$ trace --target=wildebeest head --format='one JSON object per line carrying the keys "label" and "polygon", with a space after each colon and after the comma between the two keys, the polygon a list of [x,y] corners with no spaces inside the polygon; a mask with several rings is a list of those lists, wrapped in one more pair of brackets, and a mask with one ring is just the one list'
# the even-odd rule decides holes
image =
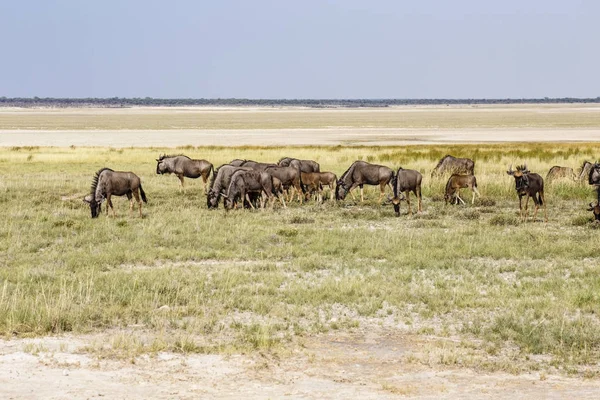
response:
{"label": "wildebeest head", "polygon": [[598,203],[595,205],[592,204],[594,203],[589,203],[589,207],[587,210],[593,212],[595,220],[598,223],[600,223],[600,203]]}
{"label": "wildebeest head", "polygon": [[91,212],[91,216],[92,218],[96,218],[100,215],[101,211],[101,205],[102,201],[98,202],[96,200],[94,196],[90,194],[84,197],[83,201],[89,204]]}
{"label": "wildebeest head", "polygon": [[161,155],[157,160],[156,158],[157,164],[156,173],[159,174],[169,173],[168,168],[168,167],[166,163],[165,162],[166,155]]}
{"label": "wildebeest head", "polygon": [[208,209],[217,208],[218,206],[218,193],[217,193],[213,190],[209,190],[207,194],[207,205]]}
{"label": "wildebeest head", "polygon": [[596,162],[592,166],[590,170],[588,178],[590,186],[591,185],[600,185],[600,163]]}
{"label": "wildebeest head", "polygon": [[341,179],[337,181],[335,193],[336,200],[344,200],[348,192],[348,188],[347,188],[345,183]]}
{"label": "wildebeest head", "polygon": [[529,185],[529,179],[528,177],[529,171],[526,164],[516,167],[516,170],[512,170],[512,164],[507,172],[508,175],[512,175],[515,179],[515,189],[519,195],[526,195],[526,190]]}

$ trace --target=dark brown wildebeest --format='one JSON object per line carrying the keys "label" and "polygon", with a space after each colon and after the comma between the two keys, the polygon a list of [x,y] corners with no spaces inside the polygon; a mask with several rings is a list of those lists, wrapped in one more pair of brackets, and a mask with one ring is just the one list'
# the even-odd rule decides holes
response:
{"label": "dark brown wildebeest", "polygon": [[320,164],[312,160],[301,160],[293,158],[288,157],[284,157],[279,160],[277,164],[280,166],[288,167],[287,166],[296,168],[305,173],[320,172]]}
{"label": "dark brown wildebeest", "polygon": [[243,166],[243,164],[248,160],[237,159],[235,159],[228,163],[228,165],[235,166]]}
{"label": "dark brown wildebeest", "polygon": [[459,192],[461,188],[469,188],[473,191],[472,200],[472,204],[474,204],[475,196],[476,194],[480,198],[480,194],[477,188],[477,181],[475,175],[465,175],[453,174],[448,180],[446,185],[444,198],[447,205],[449,200],[453,204],[461,204],[458,202],[466,203],[459,197]]}
{"label": "dark brown wildebeest", "polygon": [[302,184],[302,188],[305,194],[306,201],[308,200],[313,193],[317,193],[317,201],[321,202],[323,200],[322,195],[322,191],[324,187],[328,187],[330,190],[330,200],[333,201],[334,199],[333,193],[335,192],[335,185],[338,177],[332,172],[317,172],[307,173],[301,172]]}
{"label": "dark brown wildebeest", "polygon": [[240,166],[247,167],[248,167],[258,171],[263,171],[268,167],[277,167],[278,165],[273,163],[269,163],[259,162],[251,160],[247,160]]}
{"label": "dark brown wildebeest", "polygon": [[578,170],[578,179],[579,181],[583,181],[588,178],[589,173],[594,164],[586,160],[582,163],[582,165]]}
{"label": "dark brown wildebeest", "polygon": [[[512,170],[512,164],[506,174],[514,176],[515,182],[515,186],[519,199],[520,214],[522,219],[527,219],[528,213],[528,203],[530,196],[533,200],[535,205],[535,211],[533,217],[534,220],[540,206],[544,207],[545,222],[548,222],[547,213],[547,209],[544,197],[544,183],[543,179],[539,174],[530,172],[526,165],[517,166],[516,172]],[[522,199],[523,196],[527,196],[524,215],[523,216]]]}
{"label": "dark brown wildebeest", "polygon": [[221,198],[226,192],[229,186],[233,174],[238,171],[243,170],[253,170],[250,168],[232,166],[228,164],[225,164],[214,170],[212,180],[211,180],[207,194],[207,208],[212,209],[217,208]]}
{"label": "dark brown wildebeest", "polygon": [[591,165],[589,170],[588,177],[588,183],[596,188],[597,194],[597,200],[599,204],[600,202],[600,163],[596,162],[595,163]]}
{"label": "dark brown wildebeest", "polygon": [[179,179],[181,184],[181,188],[184,188],[184,177],[195,179],[199,177],[202,177],[204,184],[204,191],[207,192],[207,188],[208,180],[213,169],[213,165],[206,160],[200,159],[201,160],[192,159],[183,155],[169,156],[171,155],[161,155],[157,160],[156,174],[167,174],[174,173]]}
{"label": "dark brown wildebeest", "polygon": [[385,194],[385,189],[386,185],[390,184],[394,175],[393,170],[388,167],[380,165],[372,164],[362,161],[355,161],[337,182],[336,191],[336,200],[341,200],[345,199],[346,195],[352,191],[355,187],[360,187],[361,201],[364,202],[363,187],[364,184],[371,185],[379,185],[381,193],[379,203]]}
{"label": "dark brown wildebeest", "polygon": [[269,165],[263,171],[279,179],[284,189],[289,188],[291,192],[290,196],[288,201],[292,201],[293,197],[293,190],[295,190],[298,196],[298,200],[302,203],[302,187],[301,172],[297,169],[293,167],[285,167]]}
{"label": "dark brown wildebeest", "polygon": [[554,179],[567,178],[574,180],[578,179],[572,168],[569,167],[553,166],[549,171],[546,178],[546,182],[549,183]]}
{"label": "dark brown wildebeest", "polygon": [[446,155],[441,159],[431,173],[431,177],[437,176],[441,176],[447,173],[455,174],[459,174],[474,175],[474,166],[475,164],[473,160],[466,158],[457,158],[450,155]]}
{"label": "dark brown wildebeest", "polygon": [[400,216],[400,204],[401,200],[407,200],[408,213],[412,215],[410,200],[410,192],[412,191],[418,199],[418,212],[422,212],[422,201],[421,190],[422,176],[420,172],[408,169],[404,169],[400,167],[397,172],[393,180],[392,184],[394,191],[394,196],[391,200],[394,206],[396,216]]}
{"label": "dark brown wildebeest", "polygon": [[258,193],[262,194],[261,203],[261,207],[264,208],[264,202],[265,198],[269,200],[272,208],[275,200],[273,178],[269,173],[253,170],[248,171],[236,171],[233,175],[225,197],[225,208],[228,210],[234,207],[238,199],[243,203],[244,199],[247,199],[253,209],[254,207],[247,195],[250,193]]}
{"label": "dark brown wildebeest", "polygon": [[594,203],[589,203],[589,207],[587,210],[593,212],[595,220],[596,223],[600,223],[600,203],[598,203],[595,205],[592,204]]}
{"label": "dark brown wildebeest", "polygon": [[130,202],[130,214],[133,210],[133,202],[132,197],[135,197],[138,204],[140,217],[142,217],[142,204],[140,200],[140,194],[143,201],[147,204],[147,199],[138,176],[132,172],[114,171],[108,168],[104,168],[96,172],[92,182],[90,195],[86,196],[84,201],[89,203],[92,218],[98,217],[101,212],[101,204],[105,199],[107,203],[106,211],[108,216],[108,209],[111,208],[113,212],[113,218],[116,214],[111,199],[112,196],[121,196],[126,195]]}

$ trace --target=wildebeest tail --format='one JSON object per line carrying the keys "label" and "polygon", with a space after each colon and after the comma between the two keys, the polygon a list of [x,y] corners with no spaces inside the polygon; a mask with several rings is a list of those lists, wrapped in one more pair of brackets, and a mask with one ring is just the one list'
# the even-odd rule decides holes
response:
{"label": "wildebeest tail", "polygon": [[142,187],[141,182],[139,187],[141,196],[141,197],[144,203],[147,203],[147,200],[146,195]]}

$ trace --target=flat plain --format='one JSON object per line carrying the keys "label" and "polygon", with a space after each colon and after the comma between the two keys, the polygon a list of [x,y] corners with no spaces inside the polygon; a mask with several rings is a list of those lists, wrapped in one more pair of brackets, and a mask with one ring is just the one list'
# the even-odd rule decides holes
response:
{"label": "flat plain", "polygon": [[[513,179],[504,171],[522,162],[543,176],[553,164],[578,168],[584,160],[597,160],[600,146],[591,132],[600,130],[600,107],[537,106],[368,109],[138,109],[0,110],[0,280],[1,385],[12,397],[126,396],[144,392],[149,397],[234,397],[242,391],[251,397],[385,398],[403,396],[429,398],[509,398],[530,396],[588,398],[599,390],[600,323],[598,230],[585,206],[596,196],[586,181],[562,179],[546,184],[549,222],[520,220]],[[265,211],[209,211],[200,181],[187,180],[187,189],[180,191],[176,177],[155,175],[155,158],[162,153],[181,153],[210,160],[217,166],[237,157],[275,162],[283,156],[314,159],[340,176],[355,159],[418,170],[423,174],[424,213],[409,216],[404,202],[398,219],[389,203],[377,204],[377,190],[368,187],[366,203],[354,201],[297,204]],[[92,220],[83,200],[96,170],[106,166],[138,173],[149,199],[142,218],[129,215],[126,199],[114,199],[118,217]],[[482,198],[461,207],[443,204],[444,179],[431,179],[431,170],[445,153],[473,158]],[[407,145],[373,145],[368,129],[386,129],[392,138],[407,129],[437,133],[445,142]],[[213,130],[248,136],[246,145],[228,141],[212,147],[201,141],[178,143],[181,132],[194,131],[198,137]],[[317,144],[338,133],[329,145],[282,147],[271,140],[294,143],[293,136],[304,128]],[[24,145],[9,144],[5,136],[16,130],[29,141]],[[478,131],[473,145],[448,135]],[[73,132],[98,147],[81,146],[68,138]],[[549,135],[543,143],[527,135],[534,130]],[[136,143],[119,145],[119,137],[138,136]],[[160,132],[154,144],[143,139],[151,131]],[[46,135],[64,135],[49,148]]]}

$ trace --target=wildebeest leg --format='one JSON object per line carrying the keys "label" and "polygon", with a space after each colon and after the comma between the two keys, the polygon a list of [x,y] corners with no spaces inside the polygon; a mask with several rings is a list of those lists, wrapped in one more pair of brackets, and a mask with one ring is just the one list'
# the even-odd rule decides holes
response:
{"label": "wildebeest leg", "polygon": [[408,210],[408,214],[411,215],[412,215],[412,211],[410,201],[410,192],[408,189],[405,193],[405,197],[407,202]]}
{"label": "wildebeest leg", "polygon": [[[134,190],[136,191],[133,191],[133,195],[138,204],[140,217],[142,217],[142,202],[140,199],[139,193],[138,190]],[[132,208],[133,210],[133,202],[131,202]]]}
{"label": "wildebeest leg", "polygon": [[364,190],[363,186],[365,185],[361,184],[359,185],[360,189],[360,195],[361,203],[364,202]]}
{"label": "wildebeest leg", "polygon": [[522,195],[519,195],[519,203],[520,215],[521,219],[523,218],[522,205]]}
{"label": "wildebeest leg", "polygon": [[524,220],[527,220],[528,212],[528,202],[530,197],[528,194],[526,198],[525,209],[525,213]]}
{"label": "wildebeest leg", "polygon": [[421,190],[419,186],[414,192],[418,200],[418,211],[419,213],[422,212],[422,201]]}
{"label": "wildebeest leg", "polygon": [[133,204],[132,191],[131,191],[126,194],[126,195],[129,201],[130,205],[129,209],[130,209],[129,215],[131,216],[133,211]]}
{"label": "wildebeest leg", "polygon": [[178,179],[179,178],[181,185],[180,190],[183,190],[184,188],[184,179],[183,174],[177,174]]}
{"label": "wildebeest leg", "polygon": [[113,206],[111,198],[111,194],[108,194],[107,197],[107,204],[108,202],[107,209],[107,215],[108,213],[108,207],[110,206],[111,211],[112,209],[113,217],[116,217],[116,213]]}
{"label": "wildebeest leg", "polygon": [[[252,209],[256,209],[255,208],[250,199],[249,194],[250,193],[246,193],[244,198],[243,196],[242,199],[246,199],[250,205]],[[262,197],[261,199],[261,207],[262,205]]]}
{"label": "wildebeest leg", "polygon": [[[461,199],[459,195],[460,189],[457,189],[455,193],[456,193],[456,199],[461,202],[462,202],[463,206],[464,205],[466,204],[462,198]],[[458,203],[456,204],[461,204],[459,203]]]}

